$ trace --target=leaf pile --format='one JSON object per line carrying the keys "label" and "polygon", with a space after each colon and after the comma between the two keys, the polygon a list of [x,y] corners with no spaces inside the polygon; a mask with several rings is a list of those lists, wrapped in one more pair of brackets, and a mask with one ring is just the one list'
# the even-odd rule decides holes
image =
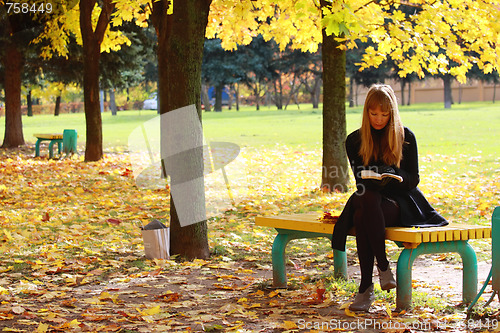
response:
{"label": "leaf pile", "polygon": [[[0,244],[3,255],[0,260],[0,327],[5,332],[110,332],[233,331],[242,332],[315,330],[318,322],[357,321],[360,316],[345,311],[342,307],[356,291],[352,286],[339,284],[331,278],[331,252],[326,241],[300,240],[289,244],[289,290],[271,290],[272,272],[270,253],[275,231],[253,225],[255,215],[321,211],[337,215],[350,194],[326,194],[319,190],[321,152],[307,152],[278,147],[274,150],[242,151],[246,177],[230,179],[231,186],[239,185],[241,191],[231,204],[209,221],[209,241],[212,252],[211,260],[145,260],[139,226],[156,218],[168,223],[168,188],[149,190],[136,187],[127,153],[109,154],[100,162],[84,163],[81,158],[57,160],[34,158],[31,150],[2,151],[0,157],[2,176],[0,184]],[[444,164],[453,157],[427,156],[423,159],[426,181],[422,188],[425,193],[436,193],[429,198],[445,216],[463,217],[468,223],[487,223],[500,191],[499,171],[469,168],[463,175],[432,168],[437,159]],[[452,331],[464,314],[431,312],[425,305],[409,313],[393,313],[394,295],[378,295],[373,312],[360,317],[392,322],[448,320],[449,326],[441,329]],[[436,288],[433,292],[445,297],[447,291]],[[354,251],[350,251],[350,262],[356,263]]]}

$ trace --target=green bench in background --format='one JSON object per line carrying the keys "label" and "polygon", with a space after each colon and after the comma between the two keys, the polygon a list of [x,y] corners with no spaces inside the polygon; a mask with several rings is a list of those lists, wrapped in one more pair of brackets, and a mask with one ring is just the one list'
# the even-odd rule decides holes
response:
{"label": "green bench in background", "polygon": [[77,152],[77,131],[73,129],[65,129],[62,134],[33,134],[37,139],[35,146],[35,157],[40,157],[40,143],[43,141],[50,141],[49,146],[49,158],[53,158],[53,148],[54,144],[57,144],[59,156],[63,151],[67,156]]}

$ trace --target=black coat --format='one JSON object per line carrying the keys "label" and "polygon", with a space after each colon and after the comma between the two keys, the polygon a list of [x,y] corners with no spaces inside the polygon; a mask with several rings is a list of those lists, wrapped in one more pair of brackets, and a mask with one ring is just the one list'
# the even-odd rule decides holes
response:
{"label": "black coat", "polygon": [[[361,179],[360,175],[361,171],[367,168],[364,164],[359,152],[361,142],[359,130],[354,131],[347,137],[345,145],[350,164],[355,177],[358,192],[367,189],[380,191],[382,195],[396,201],[400,208],[400,220],[399,225],[406,227],[422,227],[443,226],[449,223],[431,206],[417,186],[419,182],[418,157],[417,146],[415,136],[409,129],[405,127],[404,134],[403,157],[399,167],[392,166],[395,170],[397,174],[404,178],[402,182],[392,180],[382,187],[380,181],[374,180]],[[345,246],[348,230],[353,227],[353,220],[354,210],[352,204],[352,195],[347,202],[335,226],[332,239],[332,248],[343,251],[345,251]],[[374,135],[377,135],[378,131],[374,131]]]}

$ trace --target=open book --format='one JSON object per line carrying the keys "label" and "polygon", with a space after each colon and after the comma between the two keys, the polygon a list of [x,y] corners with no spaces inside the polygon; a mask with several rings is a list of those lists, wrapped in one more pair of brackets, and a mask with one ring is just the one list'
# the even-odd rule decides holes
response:
{"label": "open book", "polygon": [[400,176],[395,174],[389,173],[384,173],[380,174],[371,170],[362,170],[361,173],[361,178],[364,179],[372,179],[381,180],[387,178],[392,178],[398,180],[396,181],[402,182],[404,179]]}

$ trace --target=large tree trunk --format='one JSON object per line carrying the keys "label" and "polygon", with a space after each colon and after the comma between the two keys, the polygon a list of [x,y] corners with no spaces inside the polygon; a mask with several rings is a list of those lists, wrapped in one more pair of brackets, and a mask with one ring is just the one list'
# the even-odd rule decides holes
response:
{"label": "large tree trunk", "polygon": [[86,1],[80,1],[80,28],[83,42],[84,66],[84,78],[83,82],[84,88],[84,105],[86,121],[86,140],[85,161],[97,161],[103,158],[102,120],[100,110],[99,87],[99,70],[100,48],[106,30],[110,20],[114,5],[110,0],[104,0],[103,7],[98,22],[94,31],[91,19],[96,0],[88,0]]}
{"label": "large tree trunk", "polygon": [[[348,188],[349,177],[348,170],[349,170],[347,156],[345,151],[344,144],[346,137],[346,120],[345,107],[346,95],[345,76],[346,52],[338,48],[339,44],[335,39],[333,35],[327,36],[324,28],[323,30],[323,47],[322,51],[323,69],[323,149],[322,176],[322,189],[326,191],[338,191],[345,192]],[[321,0],[322,6],[326,6],[326,0]]]}
{"label": "large tree trunk", "polygon": [[[99,90],[99,69],[100,47],[97,43],[93,42],[91,43],[84,44],[84,106],[86,122],[86,140],[85,161],[98,161],[103,157],[102,138],[102,121],[100,109]],[[86,2],[82,1],[81,4]]]}
{"label": "large tree trunk", "polygon": [[23,133],[21,107],[21,76],[23,57],[21,53],[15,44],[11,42],[4,44],[5,50],[3,61],[4,69],[5,112],[5,130],[2,148],[14,148],[25,144]]}
{"label": "large tree trunk", "polygon": [[[206,28],[211,0],[185,0],[181,5],[175,6],[172,14],[167,15],[168,1],[162,0],[153,3],[153,10],[152,19],[158,38],[158,67],[159,77],[158,96],[160,100],[160,114],[164,114],[190,105],[195,104],[200,122],[201,122],[201,71],[203,48]],[[182,227],[174,203],[174,198],[170,197],[170,204],[171,254],[177,254],[187,259],[202,258],[209,258],[209,252],[206,220],[187,225]],[[193,162],[203,164],[203,154],[198,154]],[[196,199],[192,203],[199,205]],[[185,131],[190,131],[190,128],[185,128]],[[174,183],[175,179],[170,179]],[[202,207],[193,207],[197,209]]]}

